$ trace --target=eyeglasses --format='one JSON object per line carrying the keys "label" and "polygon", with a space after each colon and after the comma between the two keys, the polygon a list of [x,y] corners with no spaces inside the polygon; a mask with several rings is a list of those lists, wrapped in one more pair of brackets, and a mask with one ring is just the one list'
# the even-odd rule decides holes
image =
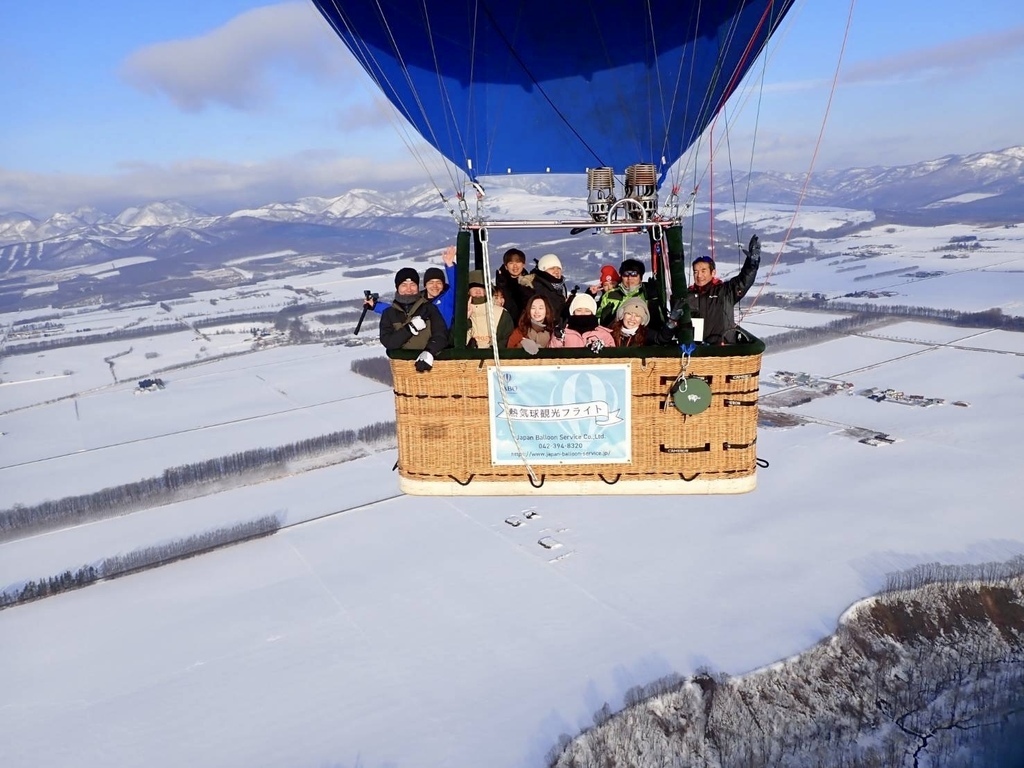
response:
{"label": "eyeglasses", "polygon": [[640,273],[636,271],[621,271],[621,277],[640,277]]}

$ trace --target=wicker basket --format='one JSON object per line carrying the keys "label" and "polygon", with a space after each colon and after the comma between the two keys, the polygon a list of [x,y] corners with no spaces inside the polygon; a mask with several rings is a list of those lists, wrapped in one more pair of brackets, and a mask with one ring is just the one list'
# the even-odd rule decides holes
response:
{"label": "wicker basket", "polygon": [[[763,344],[757,344],[751,353],[691,357],[685,372],[706,381],[712,391],[711,406],[698,415],[686,416],[666,396],[683,367],[679,356],[601,356],[600,361],[631,366],[631,459],[628,463],[497,465],[491,462],[490,427],[492,408],[488,395],[488,371],[495,363],[481,354],[475,359],[438,359],[429,374],[416,373],[413,360],[392,358],[397,428],[400,487],[405,493],[431,495],[584,494],[681,494],[742,493],[755,488],[758,381]],[[594,365],[596,358],[591,354],[553,359],[516,357],[500,361],[504,369],[556,363],[560,366]]]}

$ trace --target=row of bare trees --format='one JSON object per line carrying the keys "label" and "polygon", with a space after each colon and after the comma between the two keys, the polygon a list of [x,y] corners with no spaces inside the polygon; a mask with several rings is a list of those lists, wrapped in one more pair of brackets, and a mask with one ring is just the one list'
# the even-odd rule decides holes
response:
{"label": "row of bare trees", "polygon": [[313,457],[361,445],[391,445],[395,435],[395,422],[375,422],[355,430],[344,430],[314,437],[281,446],[257,448],[167,469],[160,475],[90,493],[29,505],[18,505],[0,512],[0,541],[26,536],[118,515],[174,501],[181,492],[247,476],[285,465],[291,461]]}
{"label": "row of bare trees", "polygon": [[87,586],[100,580],[113,578],[200,554],[225,546],[273,534],[280,528],[279,516],[273,515],[208,531],[156,546],[143,548],[103,559],[98,564],[82,566],[75,571],[67,570],[58,575],[31,580],[23,584],[12,585],[0,592],[0,609]]}

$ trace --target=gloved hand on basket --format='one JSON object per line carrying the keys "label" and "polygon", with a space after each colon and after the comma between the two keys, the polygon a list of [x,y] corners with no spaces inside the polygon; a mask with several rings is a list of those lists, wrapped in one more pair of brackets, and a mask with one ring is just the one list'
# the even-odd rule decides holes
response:
{"label": "gloved hand on basket", "polygon": [[434,360],[433,356],[429,351],[424,351],[416,358],[415,367],[418,372],[426,372],[431,371]]}

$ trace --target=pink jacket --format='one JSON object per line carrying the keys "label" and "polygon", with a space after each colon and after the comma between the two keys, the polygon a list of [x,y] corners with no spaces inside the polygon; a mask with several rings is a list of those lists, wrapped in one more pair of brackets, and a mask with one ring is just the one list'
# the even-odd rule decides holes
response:
{"label": "pink jacket", "polygon": [[599,339],[604,347],[615,347],[615,342],[610,330],[602,326],[598,326],[593,330],[582,333],[566,327],[563,340],[552,335],[549,348],[582,348],[588,346],[592,340]]}

